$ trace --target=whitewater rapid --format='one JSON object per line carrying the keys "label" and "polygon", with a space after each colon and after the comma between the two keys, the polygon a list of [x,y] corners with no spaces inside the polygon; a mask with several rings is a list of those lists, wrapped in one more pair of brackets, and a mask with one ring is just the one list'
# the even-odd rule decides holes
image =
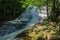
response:
{"label": "whitewater rapid", "polygon": [[[18,17],[19,18],[14,19],[16,20],[8,21],[8,24],[10,24],[14,25],[14,24],[18,27],[17,25],[22,23],[22,25],[25,21],[26,22],[25,26],[23,28],[9,34],[3,35],[5,36],[0,37],[0,40],[16,40],[14,39],[16,36],[17,35],[24,31],[24,30],[32,28],[35,24],[40,23],[42,23],[45,18],[46,20],[47,16],[46,6],[43,6],[40,8],[39,9],[35,6],[32,7],[28,6],[24,12],[22,13],[23,14]],[[9,25],[7,25],[7,26],[8,26]],[[19,25],[19,27],[20,27],[20,26]]]}

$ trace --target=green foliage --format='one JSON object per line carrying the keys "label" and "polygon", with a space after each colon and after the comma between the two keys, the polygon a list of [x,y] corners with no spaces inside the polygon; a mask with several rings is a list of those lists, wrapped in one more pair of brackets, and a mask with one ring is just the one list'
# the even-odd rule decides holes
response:
{"label": "green foliage", "polygon": [[32,6],[36,5],[36,6],[40,7],[41,5],[45,5],[46,4],[46,0],[23,0],[25,1],[21,1],[19,2],[23,3],[23,7],[26,7],[27,5]]}
{"label": "green foliage", "polygon": [[17,18],[24,10],[28,5],[31,6],[37,5],[35,6],[39,7],[38,6],[40,7],[41,5],[45,5],[46,0],[1,0],[0,3],[0,21],[7,21]]}
{"label": "green foliage", "polygon": [[41,24],[48,26],[49,26],[48,20],[47,22],[46,20]]}
{"label": "green foliage", "polygon": [[[55,36],[56,38],[56,36],[59,37],[56,35],[59,35],[60,37],[60,30],[59,32],[60,28],[59,29],[60,25],[59,27],[60,23],[56,24],[55,22],[49,22],[49,25],[47,27],[44,23],[44,25],[40,24],[35,25],[33,29],[28,29],[24,31],[20,34],[16,35],[19,37],[16,38],[19,38],[23,40],[40,40],[38,39],[45,40],[46,38],[47,35],[47,39],[54,39]],[[46,22],[46,21],[45,20],[45,22]],[[57,27],[54,27],[55,26]],[[59,38],[57,38],[57,39],[58,39]],[[52,37],[53,37],[53,38],[52,38]]]}
{"label": "green foliage", "polygon": [[[41,5],[45,5],[52,8],[51,13],[51,18],[50,16],[51,19],[49,20],[54,20],[56,18],[56,14],[54,13],[53,12],[54,12],[53,8],[54,5],[56,5],[54,6],[60,10],[60,5],[58,4],[60,4],[59,0],[55,0],[55,4],[52,3],[54,3],[54,0],[1,0],[0,3],[0,21],[6,21],[11,20],[16,18],[24,11],[27,6],[34,6],[34,5],[38,7],[43,6]],[[56,13],[57,13],[57,12],[56,11]],[[52,10],[53,10],[53,11],[52,11]]]}

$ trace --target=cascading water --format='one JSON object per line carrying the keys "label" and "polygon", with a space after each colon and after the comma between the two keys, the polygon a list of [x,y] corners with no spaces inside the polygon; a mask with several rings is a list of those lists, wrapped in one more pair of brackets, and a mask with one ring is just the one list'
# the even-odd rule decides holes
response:
{"label": "cascading water", "polygon": [[43,22],[44,19],[47,18],[46,7],[47,6],[43,6],[39,9],[38,10],[36,6],[32,7],[28,6],[24,12],[23,12],[21,16],[20,16],[14,20],[10,21],[8,21],[8,23],[4,25],[3,24],[1,30],[0,28],[1,32],[0,30],[1,33],[0,34],[1,35],[0,40],[5,40],[9,39],[13,40],[15,36],[22,32],[23,31],[30,28],[36,24],[39,23]]}

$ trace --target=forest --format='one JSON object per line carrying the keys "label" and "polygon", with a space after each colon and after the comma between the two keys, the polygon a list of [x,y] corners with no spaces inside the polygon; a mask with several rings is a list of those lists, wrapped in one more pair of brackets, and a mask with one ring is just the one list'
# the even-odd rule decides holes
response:
{"label": "forest", "polygon": [[60,40],[60,0],[0,0],[0,40]]}

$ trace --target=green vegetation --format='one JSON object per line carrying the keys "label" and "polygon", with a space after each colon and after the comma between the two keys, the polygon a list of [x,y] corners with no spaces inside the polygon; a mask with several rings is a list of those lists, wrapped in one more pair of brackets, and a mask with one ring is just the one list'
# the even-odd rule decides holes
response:
{"label": "green vegetation", "polygon": [[60,9],[60,4],[59,6],[60,2],[59,0],[1,0],[0,3],[0,21],[6,21],[14,19],[18,17],[25,9],[28,5],[32,6],[37,5],[35,6],[39,7],[43,5],[47,6],[47,14],[49,17],[49,13],[48,10],[49,12],[49,7],[51,7],[51,9],[52,9],[50,13],[53,15],[50,17],[53,22],[55,20],[52,20],[56,18],[56,20],[59,15]]}
{"label": "green vegetation", "polygon": [[[17,38],[20,38],[21,40],[60,40],[60,32],[59,31],[60,31],[60,5],[59,4],[60,4],[60,1],[59,0],[30,0],[30,3],[28,1],[25,2],[28,4],[32,6],[36,5],[37,7],[43,6],[44,5],[47,6],[47,15],[48,15],[48,18],[44,20],[44,22],[42,24],[37,24],[37,26],[35,25],[33,29],[29,29],[22,32],[21,34],[17,35]],[[50,16],[49,16],[49,13],[50,13]],[[51,10],[50,10],[51,9]],[[50,12],[49,11],[50,11]],[[24,34],[24,35],[23,35]]]}
{"label": "green vegetation", "polygon": [[50,22],[48,23],[50,24],[46,25],[46,21],[45,21],[41,24],[37,24],[32,28],[34,29],[28,29],[24,31],[20,34],[16,36],[18,38],[22,40],[60,40],[60,31],[59,33],[60,29],[59,26],[60,28],[60,23],[56,24],[56,22]]}
{"label": "green vegetation", "polygon": [[[47,10],[47,15],[48,15],[48,18],[42,24],[38,24],[34,26],[34,28],[33,29],[28,29],[28,30],[26,30],[17,36],[17,37],[19,37],[21,40],[23,39],[23,40],[60,40],[60,0],[0,0],[0,23],[6,21],[12,20],[18,17],[19,15],[21,15],[21,14],[25,9],[27,6],[32,6],[33,7],[35,5],[37,6],[37,8],[44,5],[44,6],[47,6],[47,9],[46,10]],[[51,11],[49,12],[49,11]],[[51,9],[51,10],[50,10]],[[50,14],[50,15],[49,15]]]}

